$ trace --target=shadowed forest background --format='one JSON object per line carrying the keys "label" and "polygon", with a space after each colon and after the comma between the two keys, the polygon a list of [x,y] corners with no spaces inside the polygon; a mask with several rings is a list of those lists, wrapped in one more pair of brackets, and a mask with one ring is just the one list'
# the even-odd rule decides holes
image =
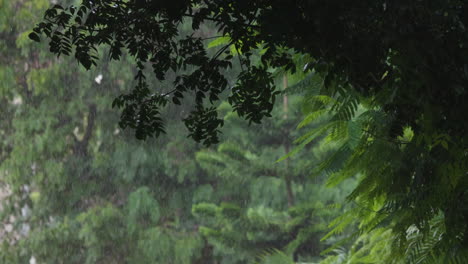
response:
{"label": "shadowed forest background", "polygon": [[[136,37],[112,27],[113,40],[101,32],[119,13],[95,16],[103,20],[87,25],[80,15],[80,1],[18,0],[0,0],[0,244],[0,263],[109,263],[214,264],[261,263],[467,263],[468,175],[466,124],[467,72],[464,28],[453,37],[447,28],[464,23],[465,8],[463,3],[433,5],[444,21],[430,20],[436,25],[427,31],[460,48],[452,54],[445,49],[431,55],[417,53],[417,40],[388,45],[383,61],[359,61],[361,55],[344,59],[325,53],[320,59],[307,48],[321,48],[335,37],[328,34],[314,47],[307,47],[308,37],[283,40],[291,28],[272,29],[262,23],[261,14],[276,10],[260,0],[258,18],[240,27],[228,24],[242,8],[210,7],[201,21],[195,14],[179,21],[169,8],[154,19],[161,19],[162,34],[170,35],[181,48],[163,47],[180,51],[181,63],[162,50],[152,51],[142,37],[150,34],[148,29],[131,28]],[[125,15],[140,12],[144,7],[122,4]],[[352,23],[349,41],[364,23],[358,19]],[[361,57],[381,56],[369,45]],[[232,16],[208,17],[214,9]],[[71,30],[75,24],[89,26],[80,33]],[[336,6],[321,2],[322,6],[348,14]],[[392,9],[383,1],[375,1],[382,10]],[[199,15],[204,9],[203,3],[194,2]],[[89,22],[95,11],[84,8]],[[345,45],[339,44],[329,52],[341,51]],[[368,70],[380,63],[386,67]],[[107,4],[95,1],[96,8]],[[449,69],[435,68],[442,63]],[[443,13],[440,7],[454,12]],[[300,18],[309,21],[307,13]],[[460,12],[451,9],[460,6]]]}

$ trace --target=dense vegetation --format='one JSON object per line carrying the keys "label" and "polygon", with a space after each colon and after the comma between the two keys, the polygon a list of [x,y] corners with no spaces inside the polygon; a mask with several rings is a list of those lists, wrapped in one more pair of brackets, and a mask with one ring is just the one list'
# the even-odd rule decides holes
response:
{"label": "dense vegetation", "polygon": [[[346,193],[350,193],[354,180],[348,182],[349,186],[328,190],[323,188],[324,177],[308,178],[310,169],[333,150],[333,146],[318,145],[302,153],[297,160],[274,164],[276,160],[287,153],[295,136],[294,127],[301,119],[301,97],[286,96],[287,102],[278,101],[274,116],[259,126],[249,126],[234,114],[227,101],[217,107],[225,123],[225,130],[220,144],[206,148],[186,138],[186,130],[177,121],[190,107],[170,107],[161,112],[167,120],[175,120],[166,124],[171,137],[138,141],[130,131],[120,130],[117,113],[110,108],[113,98],[134,83],[132,58],[124,56],[119,64],[103,60],[97,68],[87,71],[67,57],[54,58],[41,46],[34,45],[27,37],[31,25],[48,5],[47,1],[26,1],[21,5],[6,3],[2,9],[6,21],[2,22],[2,54],[6,55],[1,63],[3,112],[2,132],[4,136],[1,169],[2,190],[10,194],[3,201],[0,263],[27,263],[33,258],[38,263],[247,263],[258,261],[274,249],[281,249],[299,260],[318,260],[321,251],[333,244],[333,240],[319,242],[327,231],[327,224],[343,211],[334,204],[343,200]],[[301,78],[278,72],[278,83],[282,85],[283,77],[292,84]],[[218,44],[213,41],[211,50],[215,50]]]}
{"label": "dense vegetation", "polygon": [[[467,105],[467,34],[468,6],[462,1],[318,1],[206,1],[200,0],[144,1],[65,1],[47,10],[43,20],[30,30],[49,3],[45,0],[0,1],[0,33],[2,37],[0,66],[2,111],[1,182],[9,194],[1,214],[5,230],[0,260],[6,263],[25,263],[33,256],[40,263],[284,263],[296,261],[334,263],[465,263],[467,259],[468,188]],[[40,41],[45,35],[53,59],[44,44],[33,44],[29,39]],[[120,120],[110,106],[121,108]],[[194,141],[188,140],[180,118]]]}

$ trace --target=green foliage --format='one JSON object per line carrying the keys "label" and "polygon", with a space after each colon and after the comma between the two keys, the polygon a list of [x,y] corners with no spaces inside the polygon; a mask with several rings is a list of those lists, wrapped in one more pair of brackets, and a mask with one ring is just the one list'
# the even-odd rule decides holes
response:
{"label": "green foliage", "polygon": [[[323,83],[332,94],[340,93],[342,103],[353,107],[343,107],[338,114],[349,120],[358,106],[355,94],[374,97],[386,113],[393,115],[392,134],[408,124],[416,130],[428,131],[417,122],[427,110],[434,111],[434,121],[442,125],[445,119],[450,118],[450,131],[462,128],[464,108],[466,72],[463,57],[466,53],[465,41],[466,23],[465,5],[462,1],[408,2],[390,4],[385,1],[362,1],[358,4],[343,3],[335,0],[326,5],[319,1],[308,1],[291,5],[286,1],[271,3],[224,1],[213,3],[197,0],[189,1],[141,2],[137,1],[83,2],[78,5],[55,5],[45,12],[45,19],[37,25],[29,36],[37,42],[42,34],[48,39],[51,52],[57,55],[74,53],[76,59],[87,69],[96,64],[98,47],[104,45],[110,48],[109,58],[119,60],[124,50],[134,57],[138,71],[136,75],[137,82],[133,91],[116,99],[114,105],[123,108],[120,126],[135,128],[139,139],[164,132],[159,110],[171,99],[177,105],[188,91],[195,93],[195,107],[186,122],[191,137],[208,145],[217,142],[217,134],[222,123],[211,106],[228,87],[228,81],[221,72],[231,67],[235,59],[228,49],[234,47],[242,68],[228,99],[235,111],[251,122],[259,122],[265,116],[269,116],[277,92],[272,84],[271,67],[281,68],[294,73],[298,67],[293,62],[295,55],[290,49],[307,55],[302,67],[304,71],[313,70],[323,75]],[[175,90],[151,92],[145,80],[145,68],[151,65],[158,80],[165,80],[173,71],[179,75],[172,80]],[[208,48],[221,47],[211,56],[203,44],[204,39],[198,34],[205,21],[215,21],[216,33]],[[187,17],[195,34],[186,34],[177,27]],[[257,58],[251,55],[259,49],[261,65],[252,66]],[[190,73],[183,72],[188,67],[194,67]],[[454,105],[460,108],[452,111]]]}
{"label": "green foliage", "polygon": [[82,225],[78,237],[81,241],[83,247],[87,249],[85,256],[85,263],[109,262],[116,261],[122,261],[117,259],[125,250],[125,232],[123,226],[123,217],[117,208],[116,208],[111,205],[104,205],[106,206],[93,208],[87,212],[81,214],[77,217],[77,221]]}
{"label": "green foliage", "polygon": [[[462,149],[454,146],[449,148],[445,134],[428,135],[414,130],[417,125],[404,127],[395,135],[395,116],[386,112],[382,107],[382,98],[364,97],[349,91],[345,92],[346,83],[336,84],[335,93],[330,94],[328,90],[316,85],[308,88],[312,93],[304,101],[313,103],[313,107],[308,108],[304,120],[298,125],[298,129],[308,130],[294,142],[298,145],[279,161],[292,157],[313,142],[319,141],[337,146],[335,150],[314,169],[314,174],[326,173],[328,176],[327,185],[333,187],[349,178],[359,177],[359,185],[347,196],[347,200],[354,203],[358,206],[330,223],[331,230],[322,240],[341,233],[347,225],[358,222],[361,236],[356,240],[356,247],[362,243],[367,245],[357,251],[352,250],[344,255],[340,253],[327,259],[331,264],[340,259],[348,259],[348,263],[374,263],[382,260],[382,249],[388,257],[387,263],[405,261],[412,263],[425,263],[429,251],[433,262],[435,256],[442,258],[446,256],[456,259],[463,259],[466,253],[464,245],[466,225],[463,216],[464,207],[459,207],[459,200],[451,200],[456,193],[464,197],[461,190],[467,188],[464,182],[449,183],[446,179],[459,178],[461,171],[446,170],[446,163],[461,164],[463,158]],[[437,231],[430,230],[434,219],[438,219],[443,227]],[[406,234],[415,228],[419,231],[417,242]],[[339,243],[323,253],[335,250]],[[441,128],[427,127],[431,131],[437,131]],[[382,242],[390,239],[393,243]]]}
{"label": "green foliage", "polygon": [[[37,20],[48,5],[48,1],[24,1],[20,4],[6,1],[1,3],[1,46],[3,55],[0,61],[0,86],[3,118],[0,130],[2,134],[0,178],[1,201],[0,263],[28,263],[32,257],[39,263],[193,263],[199,259],[211,259],[201,254],[205,247],[203,240],[195,231],[196,225],[191,219],[190,212],[192,197],[198,187],[198,175],[196,162],[191,158],[195,149],[194,144],[184,141],[184,135],[178,135],[170,142],[136,143],[132,136],[120,130],[117,125],[118,117],[110,109],[113,96],[117,96],[123,87],[134,82],[128,55],[122,54],[122,64],[114,65],[103,62],[102,66],[87,72],[67,58],[54,59],[42,52],[42,47],[33,46],[27,38],[32,23]],[[211,199],[206,184],[196,199]],[[165,115],[174,115],[169,108]]]}
{"label": "green foliage", "polygon": [[[466,254],[460,254],[456,248],[447,248],[441,249],[440,246],[443,242],[444,231],[443,216],[440,214],[431,221],[429,230],[424,232],[413,226],[408,229],[405,236],[409,246],[401,252],[395,250],[393,246],[395,243],[399,243],[399,236],[395,234],[389,228],[377,228],[368,233],[363,234],[358,237],[348,251],[344,249],[334,249],[332,254],[320,263],[465,263],[467,259]],[[429,233],[429,235],[424,234]]]}
{"label": "green foliage", "polygon": [[289,256],[282,252],[278,250],[269,250],[271,251],[266,251],[266,252],[259,256],[260,261],[256,263],[280,264],[293,264],[295,263],[290,256]]}
{"label": "green foliage", "polygon": [[[7,263],[27,263],[33,256],[40,263],[222,263],[320,261],[319,252],[327,256],[323,263],[467,263],[467,194],[466,89],[466,4],[461,1],[402,2],[366,1],[351,4],[335,1],[274,2],[250,1],[149,1],[143,6],[141,1],[83,1],[78,5],[65,0],[45,11],[44,20],[30,31],[49,1],[0,1],[0,52],[0,92],[1,110],[0,180],[7,197],[3,199],[0,261]],[[191,138],[208,146],[221,142],[217,147],[205,148],[186,141],[179,123],[162,121],[183,119]],[[149,139],[171,130],[171,142]],[[40,41],[45,38],[56,59],[47,56]],[[277,86],[282,81],[284,88],[282,110]],[[141,143],[120,129],[131,127]],[[108,109],[110,105],[123,109],[120,118]],[[340,208],[334,205],[347,194],[348,204]],[[240,118],[263,125],[248,127]],[[294,108],[301,100],[303,113]],[[205,39],[220,36],[209,44]],[[76,59],[86,70],[72,63]],[[323,183],[335,189],[322,189]],[[291,151],[293,137],[297,146]]]}
{"label": "green foliage", "polygon": [[[317,148],[304,154],[301,160],[275,164],[274,161],[286,153],[296,132],[292,129],[300,117],[300,97],[288,95],[287,118],[281,107],[270,113],[277,118],[266,120],[260,125],[249,126],[234,112],[225,98],[216,110],[228,131],[219,136],[220,145],[204,148],[187,139],[183,128],[176,122],[167,122],[164,128],[171,132],[171,141],[155,140],[139,141],[118,126],[119,117],[110,109],[113,97],[121,93],[125,87],[139,82],[132,77],[131,57],[122,52],[119,65],[102,60],[96,68],[85,71],[66,57],[51,58],[27,40],[28,28],[24,21],[17,21],[18,31],[13,33],[8,43],[8,60],[0,62],[0,74],[5,77],[1,85],[4,119],[0,129],[5,137],[0,168],[2,188],[11,193],[4,199],[1,220],[4,227],[12,226],[12,231],[1,230],[2,249],[0,255],[0,263],[28,263],[32,257],[39,263],[234,263],[256,262],[264,250],[285,249],[290,257],[305,261],[320,258],[319,253],[328,243],[320,244],[319,240],[326,232],[326,223],[339,213],[339,209],[329,209],[326,205],[344,199],[341,189],[322,190],[323,181],[308,178],[310,170],[324,154]],[[158,113],[167,120],[176,120],[190,115],[191,107],[182,103],[178,108],[169,106]],[[9,6],[11,14],[24,11],[22,6]],[[300,81],[300,76],[285,75],[293,83]],[[268,74],[282,77],[286,72],[279,70]],[[180,100],[197,100],[196,96],[184,95]],[[257,107],[254,101],[238,102]],[[168,82],[160,82],[161,88],[166,90]],[[30,13],[37,18],[41,10]],[[100,54],[107,54],[108,50],[100,49]],[[23,8],[31,8],[27,0]]]}
{"label": "green foliage", "polygon": [[134,233],[137,227],[137,224],[143,224],[147,226],[151,226],[155,225],[158,221],[160,217],[159,206],[157,202],[149,192],[149,188],[145,186],[140,188],[134,192],[129,195],[128,202],[128,211],[127,215],[128,219],[128,229],[130,233]]}
{"label": "green foliage", "polygon": [[[285,126],[292,130],[294,122],[278,124],[272,121],[264,122],[261,127],[249,128],[242,124],[241,120],[228,112],[225,117],[225,126],[228,130],[225,136],[231,140],[222,143],[215,149],[202,149],[196,153],[197,161],[209,179],[220,179],[227,186],[219,203],[200,203],[192,207],[192,213],[202,225],[200,232],[214,248],[214,252],[221,257],[222,263],[253,263],[260,259],[264,259],[262,263],[268,263],[274,259],[284,262],[284,256],[291,261],[318,261],[320,252],[330,243],[319,240],[327,232],[327,222],[340,213],[342,209],[328,205],[342,200],[345,195],[338,195],[344,189],[342,184],[334,190],[323,189],[321,177],[315,178],[315,183],[308,177],[310,170],[323,158],[325,153],[317,148],[312,148],[306,153],[301,153],[302,159],[275,164],[272,161],[285,154],[285,149],[291,142],[283,138],[281,133],[271,131],[282,131]],[[290,180],[295,204],[289,204],[288,180]],[[290,111],[288,118],[296,120],[299,112]],[[269,256],[278,250],[283,250],[285,255]],[[252,148],[253,142],[257,141],[266,143]],[[300,102],[299,98],[289,97],[290,102]],[[283,115],[282,110],[278,109],[272,114]],[[294,103],[290,103],[290,109],[294,109]],[[350,180],[348,191],[353,184]],[[316,156],[310,156],[316,151]]]}

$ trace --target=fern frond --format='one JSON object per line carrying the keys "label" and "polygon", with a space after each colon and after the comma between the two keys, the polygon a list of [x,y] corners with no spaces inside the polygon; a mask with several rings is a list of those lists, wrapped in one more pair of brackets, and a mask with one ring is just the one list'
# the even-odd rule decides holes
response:
{"label": "fern frond", "polygon": [[256,264],[295,264],[291,256],[280,250],[275,248],[271,248],[273,249],[266,250],[257,256],[257,260]]}
{"label": "fern frond", "polygon": [[317,166],[313,172],[313,176],[321,173],[325,171],[332,172],[334,172],[342,168],[343,164],[344,164],[351,153],[351,151],[348,146],[347,144],[342,144],[332,155],[323,161]]}
{"label": "fern frond", "polygon": [[346,227],[356,220],[356,212],[354,211],[349,211],[340,216],[333,220],[329,225],[329,227],[333,227],[326,235],[322,237],[320,241],[324,241],[331,237],[331,236],[339,234],[343,232]]}
{"label": "fern frond", "polygon": [[339,121],[334,121],[336,122],[331,122],[324,125],[316,128],[308,132],[304,135],[294,141],[296,144],[300,143],[300,144],[294,147],[293,150],[288,153],[284,156],[277,160],[276,162],[280,162],[288,158],[293,156],[304,148],[304,147],[315,139],[322,135],[327,131],[335,126],[338,122]]}
{"label": "fern frond", "polygon": [[311,73],[307,75],[303,79],[296,83],[286,88],[283,92],[285,94],[297,94],[301,93],[316,94],[322,89],[323,85],[323,81],[320,77],[319,75],[314,72]]}
{"label": "fern frond", "polygon": [[329,112],[327,109],[322,109],[318,110],[308,114],[297,126],[297,129],[303,128],[319,118],[325,115]]}

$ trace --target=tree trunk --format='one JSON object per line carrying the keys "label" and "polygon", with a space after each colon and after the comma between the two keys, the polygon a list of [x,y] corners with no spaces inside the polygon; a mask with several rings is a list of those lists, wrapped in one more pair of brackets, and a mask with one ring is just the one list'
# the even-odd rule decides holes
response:
{"label": "tree trunk", "polygon": [[[288,207],[292,207],[294,204],[294,194],[292,188],[292,180],[290,175],[289,162],[289,158],[285,160],[286,172],[284,176],[286,188],[287,193]],[[283,96],[283,119],[286,120],[288,119],[288,97],[285,93]],[[285,154],[289,153],[290,151],[289,132],[289,128],[286,128],[286,133],[284,144]],[[284,91],[287,87],[288,85],[288,81],[286,73],[283,77],[283,89]]]}

